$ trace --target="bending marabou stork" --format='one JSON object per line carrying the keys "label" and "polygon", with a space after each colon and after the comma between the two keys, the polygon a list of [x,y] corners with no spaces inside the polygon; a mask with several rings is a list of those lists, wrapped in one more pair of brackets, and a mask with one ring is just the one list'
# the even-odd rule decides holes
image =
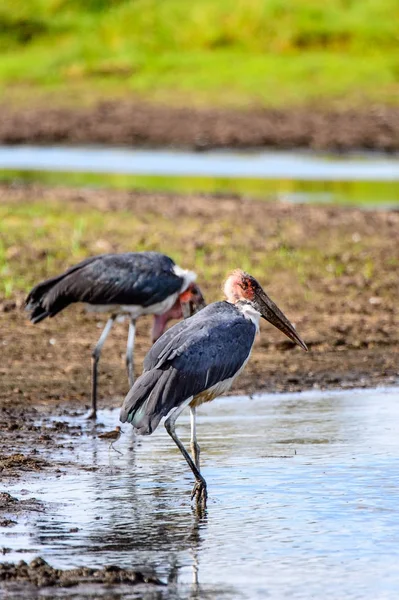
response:
{"label": "bending marabou stork", "polygon": [[[229,389],[248,361],[259,325],[260,317],[264,318],[280,330],[294,342],[307,351],[306,345],[296,332],[294,327],[252,276],[240,270],[235,270],[226,280],[224,290],[227,301],[212,303],[190,318],[173,326],[160,337],[145,357],[143,372],[125,398],[120,415],[120,422],[130,422],[138,434],[151,434],[157,427],[162,417],[166,416],[165,427],[183,455],[196,479],[192,494],[200,504],[205,505],[207,496],[205,480],[201,474],[199,461],[200,451],[196,436],[196,408],[201,404],[212,400]],[[176,433],[175,424],[178,417],[188,405],[191,411],[191,458]]]}
{"label": "bending marabou stork", "polygon": [[30,313],[30,321],[37,323],[48,317],[54,316],[72,303],[81,302],[89,304],[91,310],[108,311],[111,315],[92,353],[92,410],[89,416],[95,418],[97,407],[97,368],[102,348],[116,318],[122,314],[130,317],[126,359],[130,388],[134,381],[133,355],[136,319],[142,315],[153,314],[154,318],[152,333],[152,341],[156,341],[163,333],[169,320],[189,316],[205,305],[200,289],[195,283],[196,273],[178,267],[171,258],[157,252],[136,252],[138,253],[104,254],[88,258],[59,275],[40,283],[32,289],[26,300],[26,308]]}

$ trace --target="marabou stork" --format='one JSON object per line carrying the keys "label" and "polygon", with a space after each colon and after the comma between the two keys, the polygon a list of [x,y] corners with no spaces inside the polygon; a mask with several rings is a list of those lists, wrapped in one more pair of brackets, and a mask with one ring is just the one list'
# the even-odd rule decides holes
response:
{"label": "marabou stork", "polygon": [[205,303],[199,287],[195,284],[196,273],[178,267],[170,257],[154,252],[136,252],[138,253],[104,254],[88,258],[70,268],[62,274],[42,282],[33,288],[26,300],[26,308],[30,313],[30,321],[37,323],[48,317],[54,316],[72,303],[83,302],[90,305],[90,310],[103,312],[108,310],[111,314],[92,353],[92,410],[89,416],[95,418],[97,406],[97,369],[102,348],[116,318],[122,315],[128,315],[130,319],[126,356],[126,362],[130,387],[134,381],[133,355],[136,319],[142,315],[153,314],[154,318],[151,341],[155,341],[162,335],[169,320],[190,316],[198,309],[203,307]]}
{"label": "marabou stork", "polygon": [[[196,407],[229,390],[234,380],[244,368],[249,358],[256,334],[259,330],[259,321],[261,316],[279,329],[294,342],[307,351],[306,345],[297,333],[294,327],[267,295],[254,277],[238,269],[227,278],[223,289],[227,300],[211,304],[190,318],[174,325],[159,338],[145,357],[143,373],[136,381],[126,397],[120,412],[120,422],[130,422],[138,434],[151,434],[157,427],[162,417],[166,416],[165,427],[183,455],[196,479],[192,494],[200,504],[205,505],[207,496],[206,482],[201,474],[199,461],[200,451],[196,436]],[[188,405],[191,411],[191,457],[176,434],[175,427],[176,420]]]}

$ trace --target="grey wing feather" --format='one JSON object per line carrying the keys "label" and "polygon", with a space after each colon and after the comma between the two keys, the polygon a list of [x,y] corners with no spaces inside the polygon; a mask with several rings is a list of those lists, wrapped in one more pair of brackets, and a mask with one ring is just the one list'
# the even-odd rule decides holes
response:
{"label": "grey wing feather", "polygon": [[181,279],[173,272],[174,262],[168,257],[158,253],[148,252],[138,253],[111,254],[92,257],[72,267],[59,276],[53,278],[41,283],[32,290],[26,301],[27,309],[31,311],[31,320],[37,322],[48,316],[53,316],[73,302],[86,302],[92,304],[106,304],[138,305],[147,307],[162,301],[170,295],[179,291],[181,287]]}
{"label": "grey wing feather", "polygon": [[73,282],[73,287],[76,295],[83,301],[93,304],[115,304],[138,305],[147,307],[162,301],[170,295],[179,291],[182,283],[180,278],[173,271],[173,262],[167,264],[163,261],[145,260],[139,255],[116,255],[113,260],[105,260],[93,263],[81,273],[82,277]]}
{"label": "grey wing feather", "polygon": [[[125,399],[120,416],[122,422],[130,421],[138,433],[149,434],[156,428],[162,417],[167,415],[173,407],[178,406],[191,396],[195,396],[220,382],[233,377],[242,366],[250,354],[256,331],[255,325],[228,303],[216,303],[205,308],[196,315],[173,327],[156,342],[150,352],[152,357],[146,358],[145,371],[136,382]],[[224,307],[220,310],[222,304],[232,308],[231,312]]]}
{"label": "grey wing feather", "polygon": [[26,310],[31,311],[30,318],[33,323],[39,322],[48,316],[52,316],[70,303],[68,302],[56,311],[52,312],[49,301],[46,302],[47,296],[52,289],[56,288],[59,283],[68,276],[72,276],[75,272],[85,267],[98,258],[99,257],[90,257],[66,270],[65,272],[60,275],[50,278],[36,285],[29,293],[25,301],[25,306]]}
{"label": "grey wing feather", "polygon": [[143,366],[143,371],[148,371],[154,368],[159,362],[161,357],[167,353],[168,353],[170,343],[181,333],[186,330],[188,323],[189,325],[190,320],[186,319],[175,324],[163,333],[163,334],[153,345],[148,352],[144,359]]}

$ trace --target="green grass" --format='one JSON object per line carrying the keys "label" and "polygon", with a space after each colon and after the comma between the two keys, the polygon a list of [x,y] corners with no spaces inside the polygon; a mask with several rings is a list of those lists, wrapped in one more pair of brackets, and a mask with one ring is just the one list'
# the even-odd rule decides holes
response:
{"label": "green grass", "polygon": [[51,93],[53,102],[90,103],[102,98],[136,96],[169,103],[232,106],[283,106],[320,102],[325,103],[360,104],[374,101],[397,103],[399,96],[399,64],[398,43],[399,3],[395,0],[220,0],[191,0],[85,0],[2,0],[0,8],[0,89],[4,99],[25,102],[39,101]]}
{"label": "green grass", "polygon": [[333,204],[372,207],[399,206],[399,182],[367,182],[362,181],[344,182],[336,182],[281,180],[270,180],[234,178],[146,176],[139,176],[116,174],[106,174],[5,170],[0,170],[0,183],[39,183],[50,186],[64,186],[102,188],[126,190],[158,191],[183,194],[190,193],[204,193],[216,195],[237,195],[265,200],[277,200],[300,203]]}
{"label": "green grass", "polygon": [[[367,260],[373,261],[366,242],[351,239],[353,231],[338,231],[328,240],[323,229],[312,237],[298,228],[298,224],[290,218],[274,220],[265,227],[264,220],[254,219],[247,222],[243,236],[241,219],[234,211],[212,221],[207,215],[197,216],[183,211],[170,219],[166,201],[156,213],[142,205],[134,209],[101,210],[81,202],[66,200],[55,188],[46,200],[23,200],[8,202],[5,192],[0,207],[0,300],[26,293],[38,281],[51,276],[88,256],[105,252],[156,250],[171,255],[178,263],[195,269],[210,301],[220,297],[220,283],[227,272],[238,265],[258,277],[272,279],[275,285],[290,286],[290,302],[295,302],[309,293],[309,281],[320,281],[341,275],[349,266],[342,262],[342,254],[349,254],[352,269],[366,268],[359,252],[365,247]],[[317,298],[317,286],[312,284],[313,299]]]}

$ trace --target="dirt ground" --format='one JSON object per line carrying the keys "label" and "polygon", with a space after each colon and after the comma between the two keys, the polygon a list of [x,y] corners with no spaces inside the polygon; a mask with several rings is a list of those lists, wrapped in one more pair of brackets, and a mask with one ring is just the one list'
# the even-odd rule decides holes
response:
{"label": "dirt ground", "polygon": [[[399,375],[399,310],[397,301],[399,262],[399,213],[394,211],[380,212],[346,208],[274,204],[237,198],[190,197],[93,190],[51,189],[39,186],[3,186],[0,195],[9,202],[57,197],[64,204],[92,207],[106,213],[130,210],[136,217],[165,215],[178,226],[184,218],[195,219],[198,234],[180,232],[189,258],[194,247],[209,248],[209,262],[224,262],[213,225],[218,217],[229,224],[227,243],[235,244],[235,236],[242,239],[244,224],[249,224],[244,234],[249,236],[253,265],[276,244],[274,233],[286,227],[291,245],[289,249],[284,246],[283,264],[311,240],[323,245],[323,263],[316,264],[319,255],[314,254],[314,264],[299,265],[298,269],[306,267],[305,281],[289,280],[287,273],[271,268],[261,279],[272,298],[279,302],[309,346],[309,352],[305,353],[268,324],[263,324],[249,363],[232,391],[242,393],[294,391],[312,388],[367,386],[395,382]],[[72,306],[62,313],[35,326],[28,322],[22,309],[24,296],[18,294],[0,304],[2,359],[0,367],[0,406],[14,407],[28,404],[66,402],[88,405],[90,385],[90,351],[105,322],[105,317],[88,313],[79,305]],[[127,324],[118,322],[107,341],[100,364],[100,405],[117,404],[127,392],[127,380],[124,365]],[[139,320],[135,352],[135,367],[138,375],[149,344],[150,317]],[[202,281],[198,279],[209,302],[219,298],[222,279]],[[32,268],[37,260],[32,254]]]}
{"label": "dirt ground", "polygon": [[50,587],[66,587],[68,588],[84,584],[104,584],[108,586],[124,584],[132,585],[145,584],[150,584],[158,586],[166,585],[154,576],[147,576],[139,571],[122,569],[115,565],[112,565],[99,569],[84,567],[69,570],[55,569],[46,562],[42,558],[38,557],[31,561],[29,564],[22,560],[16,565],[9,563],[4,563],[0,564],[0,584],[29,584],[33,587],[45,588]]}
{"label": "dirt ground", "polygon": [[9,144],[26,143],[94,143],[123,145],[182,146],[196,149],[265,147],[290,148],[298,147],[328,150],[372,149],[386,151],[399,150],[399,108],[384,106],[330,110],[311,106],[285,110],[267,109],[237,110],[180,108],[134,102],[109,101],[87,108],[66,107],[62,108],[46,107],[17,108],[9,105],[2,105],[0,111],[0,142]]}

